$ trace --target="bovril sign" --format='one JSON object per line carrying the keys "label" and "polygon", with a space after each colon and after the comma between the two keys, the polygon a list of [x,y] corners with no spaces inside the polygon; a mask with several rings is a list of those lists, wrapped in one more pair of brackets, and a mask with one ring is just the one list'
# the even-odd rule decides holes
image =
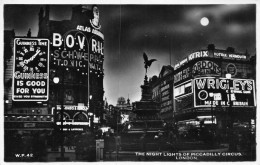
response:
{"label": "bovril sign", "polygon": [[194,64],[192,68],[192,74],[193,76],[202,75],[214,75],[216,76],[221,75],[221,67],[219,67],[219,65],[214,62],[206,60],[201,60],[203,61],[200,61]]}
{"label": "bovril sign", "polygon": [[[88,68],[96,73],[103,74],[104,48],[104,34],[100,31],[101,27],[99,19],[99,11],[96,5],[92,5],[92,12],[86,13],[90,19],[81,25],[81,21],[72,26],[73,28],[69,27],[65,33],[56,32],[52,34],[52,48],[51,46],[52,54],[53,64],[57,66],[62,66],[67,68],[76,69],[77,71],[81,71],[83,75],[88,72]],[[86,19],[84,17],[78,19]]]}
{"label": "bovril sign", "polygon": [[102,71],[103,70],[102,66],[103,62],[104,50],[104,41],[98,37],[97,36],[87,37],[83,32],[79,32],[74,30],[70,30],[72,31],[66,32],[69,34],[62,36],[61,34],[57,33],[53,33],[53,40],[52,38],[53,43],[52,45],[54,50],[53,52],[53,56],[55,61],[54,64],[61,66],[77,68],[86,68],[88,65],[88,61],[90,64],[90,68],[94,70]]}

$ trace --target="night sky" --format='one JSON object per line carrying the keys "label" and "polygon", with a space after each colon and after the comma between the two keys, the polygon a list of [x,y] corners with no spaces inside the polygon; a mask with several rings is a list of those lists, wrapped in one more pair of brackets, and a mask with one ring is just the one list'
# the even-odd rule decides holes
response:
{"label": "night sky", "polygon": [[[196,50],[206,49],[208,44],[215,44],[217,49],[225,49],[230,46],[235,48],[235,51],[243,53],[247,50],[249,54],[255,55],[256,51],[256,5],[97,5],[99,6],[102,29],[105,37],[105,55],[104,68],[105,72],[104,83],[105,96],[110,104],[116,104],[118,97],[130,98],[131,102],[141,100],[141,91],[140,87],[143,83],[145,72],[143,61],[143,52],[147,52],[148,58],[153,58],[157,59],[148,71],[148,78],[154,75],[158,75],[163,65],[175,64],[175,63]],[[30,27],[32,30],[32,36],[37,36],[38,30],[38,13],[40,9],[41,5],[4,5],[4,29],[7,30],[15,29],[16,36],[25,36]],[[51,20],[59,20],[70,19],[72,5],[50,5],[50,16]],[[210,20],[208,26],[201,26],[200,21],[201,17],[206,17]]]}

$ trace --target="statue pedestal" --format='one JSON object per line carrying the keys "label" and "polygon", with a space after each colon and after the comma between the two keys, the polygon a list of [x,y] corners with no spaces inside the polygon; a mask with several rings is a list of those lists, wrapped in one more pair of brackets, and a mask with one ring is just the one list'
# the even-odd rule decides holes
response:
{"label": "statue pedestal", "polygon": [[123,143],[134,144],[138,145],[140,141],[141,136],[145,133],[146,134],[145,138],[145,142],[153,144],[154,142],[154,136],[158,134],[159,130],[163,133],[163,120],[160,119],[159,114],[160,111],[159,104],[152,100],[152,90],[147,81],[147,76],[145,76],[144,85],[141,86],[142,92],[142,96],[141,100],[133,103],[133,111],[136,115],[136,117],[134,120],[130,121],[124,132],[122,136]]}

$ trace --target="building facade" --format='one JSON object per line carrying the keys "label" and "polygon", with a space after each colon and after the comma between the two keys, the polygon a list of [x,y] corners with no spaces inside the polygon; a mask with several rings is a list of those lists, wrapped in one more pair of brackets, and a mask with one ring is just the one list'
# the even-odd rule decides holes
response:
{"label": "building facade", "polygon": [[149,82],[152,87],[153,93],[152,99],[159,103],[160,105],[160,115],[161,119],[171,122],[173,118],[173,76],[174,70],[172,66],[168,65],[169,66],[163,66],[161,70],[158,78],[153,77]]}
{"label": "building facade", "polygon": [[216,49],[214,45],[209,45],[207,49],[194,52],[174,66],[174,114],[174,119],[179,125],[183,125],[200,128],[202,125],[224,132],[228,129],[243,126],[248,128],[248,130],[254,130],[256,121],[255,80],[255,58],[250,56],[246,53],[237,53],[234,49],[229,47],[225,50]]}
{"label": "building facade", "polygon": [[[251,56],[247,53],[239,53],[234,50],[234,48],[229,47],[225,50],[215,48],[214,44],[210,44],[207,49],[194,52],[172,67],[170,66],[163,66],[158,78],[155,75],[149,82],[153,89],[153,100],[160,104],[160,117],[166,122],[178,124],[180,130],[186,130],[190,128],[198,129],[204,127],[213,128],[222,132],[227,132],[227,129],[244,127],[248,130],[255,131],[256,115],[256,102],[255,97],[256,87],[255,83],[256,77],[256,60],[255,56]],[[226,75],[230,75],[231,77],[226,78]]]}
{"label": "building facade", "polygon": [[[63,116],[63,131],[84,131],[87,127],[100,125],[103,121],[103,96],[104,92],[103,85],[104,72],[103,68],[104,54],[104,36],[101,31],[101,26],[99,20],[99,11],[97,5],[84,6],[80,5],[72,7],[72,15],[70,20],[50,20],[50,7],[47,5],[45,9],[41,8],[38,15],[39,21],[39,29],[37,37],[32,37],[29,29],[27,36],[15,36],[14,31],[5,31],[5,78],[5,130],[23,130],[27,131],[34,130],[53,130],[56,125],[61,125],[60,121]],[[47,79],[43,81],[37,86],[47,87],[44,90],[46,94],[44,100],[19,100],[19,98],[33,97],[29,95],[24,96],[22,91],[21,84],[17,86],[18,82],[14,79],[13,75],[26,75],[29,80],[37,85],[40,73],[43,68],[48,70],[43,76]],[[39,39],[44,40],[48,40],[48,51],[37,53],[38,49],[43,48],[39,44],[37,50],[31,45],[26,45],[20,50],[13,50],[18,47],[18,39],[25,41],[22,43],[33,43]],[[28,59],[23,59],[32,51],[36,52],[35,55]],[[21,94],[14,99],[15,92],[20,90]],[[60,80],[55,85],[54,77]],[[22,76],[18,78],[25,82]],[[38,94],[37,89],[33,89]],[[28,86],[25,91],[30,89]],[[30,40],[34,42],[25,42]],[[36,98],[40,96],[33,95]],[[20,68],[17,72],[17,67]]]}
{"label": "building facade", "polygon": [[[47,5],[44,12],[43,8],[39,13],[39,28],[38,37],[50,38],[50,50],[50,98],[57,98],[55,99],[50,99],[49,104],[51,106],[52,112],[57,118],[59,121],[61,107],[63,104],[65,117],[68,122],[66,124],[71,125],[75,125],[76,127],[90,125],[90,120],[93,116],[93,121],[96,125],[100,125],[103,120],[103,96],[104,92],[103,85],[103,78],[104,74],[103,70],[104,52],[104,36],[101,31],[101,26],[99,20],[99,11],[97,6],[85,6],[79,5],[72,8],[72,13],[71,20],[54,21],[49,19],[49,8]],[[59,85],[59,89],[52,79],[57,76],[61,79]]]}
{"label": "building facade", "polygon": [[120,115],[119,124],[121,124],[122,125],[126,123],[127,122],[128,122],[132,119],[133,115],[132,108],[133,110],[131,103],[130,104],[130,100],[128,97],[127,102],[124,97],[119,97],[121,98],[118,98],[117,104],[115,108],[119,111],[119,117]]}
{"label": "building facade", "polygon": [[37,102],[39,101],[32,102],[28,101],[28,102],[13,101],[13,96],[14,90],[13,86],[14,80],[14,63],[18,57],[14,57],[15,52],[14,48],[15,42],[15,38],[22,38],[31,37],[29,31],[27,36],[16,36],[14,30],[5,30],[4,33],[4,104],[4,128],[7,134],[10,132],[17,133],[29,133],[32,131],[53,130],[54,126],[53,119],[52,115],[48,109],[48,102]]}

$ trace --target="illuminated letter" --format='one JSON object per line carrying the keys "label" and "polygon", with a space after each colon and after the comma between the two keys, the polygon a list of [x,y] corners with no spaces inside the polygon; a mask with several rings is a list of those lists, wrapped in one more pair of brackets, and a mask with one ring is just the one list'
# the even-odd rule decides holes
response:
{"label": "illuminated letter", "polygon": [[59,58],[59,50],[55,50],[54,52],[54,56],[55,58]]}
{"label": "illuminated letter", "polygon": [[198,79],[200,80],[196,80],[197,88],[200,89],[204,89],[205,87],[206,79]]}
{"label": "illuminated letter", "polygon": [[96,40],[92,39],[92,51],[96,52],[97,50],[97,44]]}
{"label": "illuminated letter", "polygon": [[[227,89],[227,80],[223,79],[222,80],[219,80],[219,88],[217,87],[218,90],[220,88],[220,89]],[[218,86],[218,85],[217,85]]]}
{"label": "illuminated letter", "polygon": [[214,88],[215,90],[215,80],[213,79],[208,79],[208,88],[209,90],[211,86],[213,90]]}
{"label": "illuminated letter", "polygon": [[243,82],[238,80],[234,80],[233,82],[233,86],[234,90],[239,91],[239,84],[241,84],[242,89],[240,90],[244,90],[244,87],[245,83],[243,83]]}
{"label": "illuminated letter", "polygon": [[80,36],[78,36],[78,40],[80,48],[81,49],[83,49],[84,45],[84,43],[85,37],[83,36],[82,40],[80,40]]}
{"label": "illuminated letter", "polygon": [[[72,35],[68,35],[66,38],[66,45],[70,48],[72,48],[74,45],[74,39]],[[71,43],[69,43],[69,40],[71,40]]]}
{"label": "illuminated letter", "polygon": [[57,47],[62,45],[62,41],[61,40],[62,36],[58,33],[53,33],[53,46]]}
{"label": "illuminated letter", "polygon": [[73,59],[74,59],[74,51],[68,51],[68,55],[67,53],[68,57],[68,58]]}
{"label": "illuminated letter", "polygon": [[207,57],[208,55],[208,51],[203,51],[203,57]]}
{"label": "illuminated letter", "polygon": [[67,54],[67,51],[62,51],[61,53],[61,57],[64,58],[68,57],[67,56],[66,52]]}
{"label": "illuminated letter", "polygon": [[82,56],[83,52],[76,52],[77,56],[77,59],[80,60],[82,59]]}
{"label": "illuminated letter", "polygon": [[252,90],[253,88],[253,81],[249,81],[248,79],[247,84],[248,82],[248,86],[247,90]]}

